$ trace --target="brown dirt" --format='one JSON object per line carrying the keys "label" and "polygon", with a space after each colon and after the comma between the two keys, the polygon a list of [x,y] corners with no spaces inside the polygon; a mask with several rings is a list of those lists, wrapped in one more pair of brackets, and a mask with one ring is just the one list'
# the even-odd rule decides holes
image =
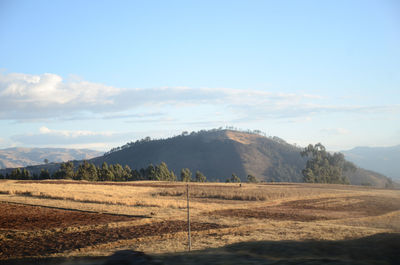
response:
{"label": "brown dirt", "polygon": [[400,210],[400,200],[395,200],[394,198],[390,198],[371,196],[353,196],[355,197],[333,198],[326,198],[306,200],[298,200],[287,202],[277,206],[261,207],[250,209],[231,209],[214,211],[209,213],[211,215],[218,215],[230,217],[245,218],[250,218],[299,221],[308,222],[318,220],[325,220],[345,218],[355,217],[376,216],[388,213],[392,211]]}
{"label": "brown dirt", "polygon": [[73,226],[77,226],[99,224],[103,224],[112,222],[127,221],[137,219],[137,217],[99,213],[83,212],[79,211],[55,209],[44,207],[23,205],[8,203],[0,203],[0,229],[4,229],[11,230],[9,229],[25,230],[51,229],[54,228],[63,228]]}
{"label": "brown dirt", "polygon": [[394,211],[400,210],[400,198],[396,199],[387,197],[369,196],[352,196],[354,197],[334,198],[326,199],[300,200],[292,201],[282,204],[285,206],[295,209],[323,210],[328,211],[341,211],[352,212],[355,214],[366,216],[376,216],[388,213]]}
{"label": "brown dirt", "polygon": [[284,221],[285,220],[298,221],[309,222],[317,220],[324,220],[333,219],[328,217],[319,215],[315,215],[314,213],[301,212],[286,208],[287,209],[280,209],[270,207],[266,208],[256,208],[252,210],[246,209],[234,209],[220,210],[209,213],[213,215],[218,215],[230,217],[249,218],[265,219],[280,220]]}
{"label": "brown dirt", "polygon": [[[160,235],[179,232],[186,230],[186,221],[164,221],[162,222],[135,226],[115,228],[109,229],[105,227],[94,230],[74,232],[69,233],[57,232],[40,236],[35,236],[30,234],[21,238],[8,234],[8,239],[0,242],[0,259],[4,259],[34,256],[44,256],[50,254],[63,252],[109,242],[115,242],[121,240],[132,239],[150,236]],[[211,229],[223,228],[223,226],[211,223],[199,223],[195,222],[191,224],[191,231],[201,231]]]}

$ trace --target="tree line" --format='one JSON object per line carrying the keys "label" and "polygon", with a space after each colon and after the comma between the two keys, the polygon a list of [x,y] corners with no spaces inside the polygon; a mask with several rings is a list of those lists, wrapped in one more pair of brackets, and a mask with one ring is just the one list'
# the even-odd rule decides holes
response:
{"label": "tree line", "polygon": [[[85,161],[76,167],[73,161],[60,163],[60,168],[52,174],[46,169],[42,168],[39,174],[35,173],[32,174],[27,168],[17,168],[12,170],[10,174],[7,173],[5,176],[0,174],[0,179],[31,180],[62,179],[94,181],[134,181],[143,180],[166,181],[199,182],[207,182],[207,178],[203,173],[198,170],[194,174],[187,168],[182,168],[179,177],[175,174],[173,170],[170,170],[165,162],[162,162],[158,165],[149,164],[149,167],[139,169],[141,170],[132,169],[127,165],[124,167],[119,164],[108,164],[104,161],[101,167],[99,167],[92,163]],[[237,175],[233,173],[231,178],[226,179],[226,183],[240,183],[241,179]],[[251,175],[247,175],[247,182],[251,183],[255,183],[259,182],[257,178]]]}
{"label": "tree line", "polygon": [[170,170],[165,162],[162,162],[158,165],[149,164],[149,167],[139,169],[141,170],[133,169],[133,170],[127,165],[123,166],[119,164],[108,164],[104,161],[101,167],[99,167],[92,163],[85,161],[76,167],[72,161],[61,163],[61,164],[59,169],[53,173],[51,173],[46,169],[41,169],[40,174],[32,173],[25,168],[17,168],[12,170],[10,174],[0,175],[0,178],[22,180],[64,179],[94,181],[126,181],[149,180],[165,181],[206,182],[207,180],[206,176],[201,171],[197,171],[192,179],[192,172],[187,168],[182,169],[178,178],[174,171]]}

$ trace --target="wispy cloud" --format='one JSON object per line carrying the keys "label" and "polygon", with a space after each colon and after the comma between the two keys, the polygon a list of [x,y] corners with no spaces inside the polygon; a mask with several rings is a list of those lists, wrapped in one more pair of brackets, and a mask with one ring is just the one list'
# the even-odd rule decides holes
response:
{"label": "wispy cloud", "polygon": [[35,133],[20,134],[12,136],[12,140],[17,143],[25,146],[34,143],[37,145],[47,146],[48,145],[70,145],[95,144],[107,142],[113,142],[122,138],[133,138],[134,135],[130,133],[117,133],[109,131],[101,132],[88,131],[76,130],[54,130],[44,126],[39,129],[39,131]]}
{"label": "wispy cloud", "polygon": [[[291,119],[301,117],[309,117],[316,114],[333,113],[386,113],[400,112],[400,105],[365,106],[345,105],[328,105],[323,102],[324,98],[319,95],[288,93],[280,93],[250,89],[210,88],[172,87],[148,88],[117,88],[107,85],[79,80],[72,80],[66,81],[59,75],[47,73],[40,75],[33,75],[17,73],[0,74],[0,119],[20,121],[57,119],[58,120],[74,120],[100,118],[105,119],[128,119],[135,120],[139,119],[148,120],[152,117],[162,116],[166,113],[150,111],[168,106],[175,108],[207,106],[217,106],[224,111],[229,111],[243,119]],[[157,117],[156,120],[162,119]]]}

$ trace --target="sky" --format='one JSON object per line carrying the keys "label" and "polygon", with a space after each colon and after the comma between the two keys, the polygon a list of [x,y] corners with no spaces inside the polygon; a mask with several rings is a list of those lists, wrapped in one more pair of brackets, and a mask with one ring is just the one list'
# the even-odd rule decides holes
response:
{"label": "sky", "polygon": [[260,130],[271,136],[277,136],[293,144],[303,146],[320,142],[332,151],[345,150],[358,146],[390,146],[400,144],[400,0],[273,1],[206,1],[89,1],[0,0],[0,148],[19,147],[51,147],[88,148],[103,151],[148,136],[155,138],[167,138],[181,133],[230,126],[247,130]]}

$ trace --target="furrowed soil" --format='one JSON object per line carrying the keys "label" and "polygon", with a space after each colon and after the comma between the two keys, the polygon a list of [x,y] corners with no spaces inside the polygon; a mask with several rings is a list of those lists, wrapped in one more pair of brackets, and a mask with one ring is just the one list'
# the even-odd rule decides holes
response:
{"label": "furrowed soil", "polygon": [[44,229],[61,228],[73,226],[77,226],[99,224],[103,224],[112,222],[129,221],[138,218],[127,216],[85,212],[66,210],[47,208],[49,207],[43,207],[24,205],[9,203],[0,203],[0,229],[5,230],[37,230]]}
{"label": "furrowed soil", "polygon": [[[9,234],[7,239],[0,242],[0,259],[14,258],[19,257],[47,255],[71,250],[83,248],[94,245],[115,242],[120,240],[133,239],[144,237],[180,232],[186,230],[186,223],[183,221],[178,221],[166,221],[142,225],[116,228],[111,228],[104,227],[93,230],[74,232],[55,232],[39,236],[33,235],[21,236]],[[199,231],[220,228],[224,226],[210,223],[201,223],[195,222],[191,224],[192,231]]]}

